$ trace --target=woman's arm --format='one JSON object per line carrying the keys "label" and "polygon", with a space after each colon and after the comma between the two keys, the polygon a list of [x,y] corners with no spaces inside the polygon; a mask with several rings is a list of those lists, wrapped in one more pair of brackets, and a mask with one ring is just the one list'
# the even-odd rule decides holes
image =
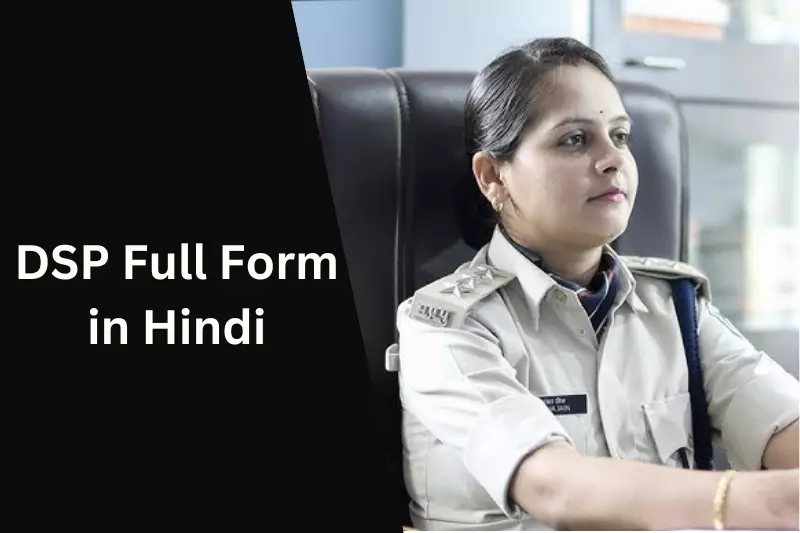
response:
{"label": "woman's arm", "polygon": [[[662,529],[713,529],[713,501],[722,472],[692,471],[621,460],[581,456],[565,443],[554,443],[539,449],[523,461],[511,484],[511,496],[516,503],[534,517],[556,529],[628,529],[639,530]],[[725,529],[798,529],[798,470],[776,472],[738,472],[731,482],[723,515]]]}
{"label": "woman's arm", "polygon": [[771,470],[778,469],[794,469],[798,468],[800,460],[800,433],[798,421],[796,419],[791,425],[774,435],[770,440],[765,451],[763,463],[763,467]]}
{"label": "woman's arm", "polygon": [[793,467],[798,467],[798,435],[796,422],[800,416],[800,383],[775,361],[752,345],[750,341],[731,324],[709,300],[702,298],[699,307],[699,326],[700,354],[703,366],[705,388],[709,401],[709,411],[713,426],[720,431],[726,454],[732,466],[738,470],[754,470]]}

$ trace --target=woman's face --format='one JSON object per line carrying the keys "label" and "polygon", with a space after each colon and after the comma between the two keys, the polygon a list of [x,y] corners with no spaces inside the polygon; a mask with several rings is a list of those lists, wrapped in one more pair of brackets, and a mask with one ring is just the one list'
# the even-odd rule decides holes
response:
{"label": "woman's face", "polygon": [[533,247],[540,246],[596,247],[612,241],[625,230],[636,196],[638,181],[637,167],[627,144],[631,125],[617,89],[601,72],[590,66],[565,66],[551,72],[544,94],[538,101],[539,117],[523,138],[513,159],[499,169],[505,189],[502,216],[505,226],[519,239]]}

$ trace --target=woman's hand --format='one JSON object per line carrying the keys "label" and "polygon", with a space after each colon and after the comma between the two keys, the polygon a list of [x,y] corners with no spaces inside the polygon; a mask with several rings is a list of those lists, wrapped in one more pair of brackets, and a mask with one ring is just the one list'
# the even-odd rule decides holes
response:
{"label": "woman's hand", "polygon": [[755,472],[739,472],[733,479],[730,486],[726,505],[723,511],[723,520],[727,529],[756,529],[797,530],[799,521],[798,512],[800,473],[797,469],[787,470]]}
{"label": "woman's hand", "polygon": [[789,529],[796,530],[800,529],[800,470],[795,469],[776,471],[770,472],[771,476],[770,483],[772,488],[771,493],[768,497],[768,505],[774,507],[774,513],[779,517],[779,521],[784,524],[780,529]]}

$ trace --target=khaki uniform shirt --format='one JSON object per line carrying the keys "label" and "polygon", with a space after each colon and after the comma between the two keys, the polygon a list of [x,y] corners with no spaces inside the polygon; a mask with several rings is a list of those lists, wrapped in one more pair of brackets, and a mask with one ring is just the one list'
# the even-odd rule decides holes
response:
{"label": "khaki uniform shirt", "polygon": [[686,264],[654,259],[622,258],[607,249],[618,262],[621,277],[617,298],[609,313],[606,331],[598,343],[589,320],[575,293],[558,285],[497,232],[469,264],[423,288],[398,308],[399,341],[386,352],[398,375],[402,405],[406,485],[412,501],[410,510],[414,527],[425,530],[517,530],[546,529],[508,500],[509,482],[518,464],[526,454],[556,439],[566,439],[583,455],[610,457],[681,468],[680,449],[694,465],[688,373],[682,339],[667,277],[690,276],[702,284],[698,306],[700,352],[711,421],[733,469],[758,470],[770,436],[799,418],[800,386],[797,380],[766,355],[753,347],[712,305],[706,278]]}

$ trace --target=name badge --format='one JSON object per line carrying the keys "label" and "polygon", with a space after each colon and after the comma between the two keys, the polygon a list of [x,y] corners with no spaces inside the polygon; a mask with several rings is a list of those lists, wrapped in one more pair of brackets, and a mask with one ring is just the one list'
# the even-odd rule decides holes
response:
{"label": "name badge", "polygon": [[555,416],[565,415],[587,414],[587,394],[579,394],[576,395],[541,396],[540,398]]}

